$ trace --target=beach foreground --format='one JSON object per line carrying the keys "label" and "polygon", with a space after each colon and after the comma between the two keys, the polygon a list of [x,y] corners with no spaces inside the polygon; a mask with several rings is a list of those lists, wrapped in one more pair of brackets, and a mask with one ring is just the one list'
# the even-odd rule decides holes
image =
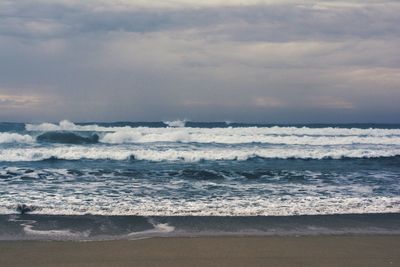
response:
{"label": "beach foreground", "polygon": [[330,236],[304,236],[296,237],[292,236],[254,237],[179,237],[157,238],[134,240],[101,241],[87,242],[65,241],[0,241],[0,266],[400,266],[400,236],[371,235],[357,236]]}

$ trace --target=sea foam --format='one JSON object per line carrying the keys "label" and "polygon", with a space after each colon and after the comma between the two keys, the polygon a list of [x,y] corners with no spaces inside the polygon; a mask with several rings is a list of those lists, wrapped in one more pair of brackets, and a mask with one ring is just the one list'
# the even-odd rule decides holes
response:
{"label": "sea foam", "polygon": [[343,145],[356,144],[387,145],[400,145],[400,129],[380,129],[340,128],[330,127],[320,128],[298,127],[235,127],[213,128],[196,128],[184,127],[184,122],[168,122],[170,127],[163,128],[135,127],[124,126],[120,127],[92,125],[78,125],[68,121],[62,121],[58,125],[47,123],[37,125],[27,124],[25,129],[29,132],[45,132],[54,131],[77,132],[95,132],[99,137],[99,142],[110,144],[139,143],[165,142],[186,143],[203,143],[208,144],[212,143],[223,144],[240,144],[255,143],[276,144],[299,145]]}
{"label": "sea foam", "polygon": [[173,121],[164,121],[164,124],[168,125],[170,127],[185,127],[186,121],[187,120],[177,120]]}
{"label": "sea foam", "polygon": [[31,143],[35,142],[35,140],[32,136],[28,135],[23,135],[15,133],[0,133],[0,143]]}
{"label": "sea foam", "polygon": [[[105,215],[114,216],[118,215],[143,216],[282,216],[305,215],[350,214],[379,213],[399,213],[400,197],[351,197],[325,198],[309,196],[295,197],[291,197],[284,200],[277,198],[263,198],[255,196],[249,196],[244,199],[239,197],[221,198],[212,200],[207,198],[195,200],[181,200],[171,199],[147,198],[141,199],[140,204],[102,196],[101,199],[93,199],[94,203],[102,203],[102,206],[94,205],[82,206],[78,199],[66,198],[61,199],[56,203],[45,203],[41,202],[41,208],[33,214],[62,215]],[[167,233],[173,231],[173,227],[166,225],[158,225],[152,232],[162,232]],[[7,201],[0,204],[0,213],[7,214],[14,213],[13,209],[6,209],[11,204]],[[57,209],[54,209],[53,205],[57,205]],[[29,232],[32,228],[26,228]],[[36,231],[36,235],[41,233]]]}
{"label": "sea foam", "polygon": [[279,159],[322,159],[361,158],[368,158],[391,157],[400,156],[400,149],[388,147],[380,147],[376,146],[371,148],[367,147],[363,148],[343,147],[332,149],[332,147],[315,147],[311,148],[297,147],[273,147],[269,148],[247,147],[210,148],[208,147],[191,150],[178,148],[167,148],[162,150],[158,147],[142,149],[123,146],[110,147],[106,146],[64,146],[61,147],[9,148],[0,150],[0,161],[7,161],[11,162],[20,161],[39,161],[49,159],[78,160],[82,159],[103,160],[126,160],[131,159],[153,161],[179,161],[194,162],[204,160],[213,161],[228,160],[244,161],[252,158]]}
{"label": "sea foam", "polygon": [[88,125],[79,125],[65,120],[57,124],[48,123],[36,124],[26,124],[25,127],[27,131],[37,131],[41,132],[50,131],[98,131],[102,132],[131,131],[137,131],[140,133],[153,133],[158,134],[168,132],[180,131],[184,128],[183,130],[189,133],[206,133],[224,135],[228,134],[243,135],[297,135],[302,136],[306,135],[313,136],[380,136],[400,136],[400,129],[391,129],[369,128],[368,129],[356,128],[322,127],[324,128],[296,127],[290,126],[284,127],[280,126],[262,127],[252,126],[254,127],[235,127],[213,128],[197,128],[185,127],[184,121],[164,122],[171,127],[163,128],[135,127],[125,126],[120,127],[110,126],[100,126],[96,124]]}

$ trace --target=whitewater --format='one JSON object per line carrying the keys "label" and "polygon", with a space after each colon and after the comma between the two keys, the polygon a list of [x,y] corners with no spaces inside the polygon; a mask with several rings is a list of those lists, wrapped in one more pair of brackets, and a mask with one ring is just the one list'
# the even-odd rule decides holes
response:
{"label": "whitewater", "polygon": [[188,216],[286,216],[297,215],[395,213],[400,212],[400,125],[355,124],[351,125],[281,125],[247,124],[225,122],[213,123],[199,123],[187,121],[95,123],[74,123],[67,120],[56,123],[0,123],[0,214],[15,214],[17,205],[25,204],[31,207],[34,214],[85,215]]}
{"label": "whitewater", "polygon": [[286,159],[291,158],[307,159],[344,158],[367,158],[394,157],[400,155],[400,129],[350,128],[327,127],[321,128],[272,126],[274,127],[233,127],[228,124],[224,127],[209,128],[193,127],[185,127],[185,122],[166,122],[164,127],[158,127],[104,126],[100,126],[96,124],[84,125],[78,125],[68,121],[63,121],[58,124],[47,123],[37,124],[26,124],[24,130],[19,133],[11,132],[0,132],[0,144],[4,144],[0,154],[0,161],[39,161],[47,159],[61,159],[68,160],[93,159],[127,160],[132,159],[154,161],[189,161],[212,160],[246,160],[257,157]]}

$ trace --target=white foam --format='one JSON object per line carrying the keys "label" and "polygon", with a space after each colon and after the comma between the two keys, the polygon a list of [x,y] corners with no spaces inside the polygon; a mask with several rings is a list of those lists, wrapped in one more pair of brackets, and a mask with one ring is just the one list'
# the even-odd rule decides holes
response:
{"label": "white foam", "polygon": [[71,130],[75,128],[76,126],[75,124],[69,121],[65,120],[62,120],[58,125],[51,123],[43,123],[38,125],[30,124],[26,124],[25,128],[26,128],[27,131],[50,131],[67,130]]}
{"label": "white foam", "polygon": [[[33,171],[41,180],[26,181],[26,169],[4,168],[0,170],[0,175],[13,171],[13,180],[0,179],[0,188],[7,188],[7,192],[1,195],[0,214],[16,214],[16,203],[26,203],[34,208],[32,214],[79,215],[89,214],[104,215],[174,216],[194,215],[203,216],[219,215],[223,216],[282,215],[340,214],[349,213],[381,213],[400,212],[400,196],[395,193],[400,191],[400,186],[396,181],[398,173],[394,171],[381,171],[340,172],[330,171],[323,173],[319,172],[295,170],[272,173],[268,172],[267,177],[261,178],[256,183],[244,178],[242,172],[228,174],[224,181],[190,179],[190,173],[184,176],[172,174],[171,179],[146,179],[116,172],[99,175],[96,169],[80,169],[80,173],[76,174],[65,169],[37,169]],[[157,233],[167,233],[174,230],[171,226],[152,221],[154,228],[150,230]],[[289,181],[293,177],[304,177],[301,182]],[[155,177],[159,172],[142,175],[146,177]],[[384,196],[380,195],[384,185],[386,192]],[[33,230],[28,227],[27,231]]]}
{"label": "white foam", "polygon": [[[170,133],[176,131],[182,131],[186,134],[205,134],[226,136],[231,134],[239,136],[268,135],[293,135],[304,136],[304,135],[315,136],[391,136],[395,135],[400,136],[400,129],[385,129],[371,128],[367,129],[355,128],[346,128],[328,127],[320,128],[298,127],[282,127],[278,126],[268,127],[238,127],[216,128],[195,128],[185,127],[185,121],[181,121],[163,122],[170,126],[169,128],[160,128],[138,127],[133,128],[128,126],[120,127],[105,127],[94,124],[92,125],[77,125],[69,121],[64,120],[57,124],[48,123],[36,124],[26,124],[25,128],[28,131],[94,131],[105,132],[128,131],[137,131],[137,133],[149,134],[152,133],[157,134]],[[173,127],[179,127],[176,129]]]}
{"label": "white foam", "polygon": [[29,235],[42,236],[47,236],[52,237],[56,236],[61,237],[87,237],[89,233],[73,232],[72,231],[67,229],[65,230],[35,230],[33,225],[24,224],[24,232]]}
{"label": "white foam", "polygon": [[3,143],[31,143],[35,142],[34,138],[29,135],[23,135],[15,133],[0,133],[0,144]]}
{"label": "white foam", "polygon": [[310,136],[288,135],[273,135],[250,129],[231,128],[203,129],[186,128],[174,129],[169,129],[161,128],[157,129],[141,128],[135,128],[106,133],[100,140],[100,142],[112,144],[135,143],[168,142],[197,143],[243,144],[250,143],[284,144],[295,145],[337,145],[360,144],[385,144],[400,145],[400,136],[358,136],[354,135],[350,136]]}
{"label": "white foam", "polygon": [[186,121],[187,120],[176,120],[174,121],[164,121],[164,123],[170,127],[185,127]]}
{"label": "white foam", "polygon": [[[300,145],[342,145],[359,144],[382,145],[400,145],[400,134],[393,130],[375,129],[368,130],[362,129],[353,130],[352,134],[345,129],[341,129],[331,130],[331,134],[335,133],[338,135],[330,135],[328,131],[323,135],[306,135],[302,134],[305,130],[300,128],[296,131],[290,130],[286,132],[281,128],[282,134],[276,134],[279,130],[270,128],[161,128],[157,128],[139,127],[135,128],[127,127],[102,127],[94,125],[81,126],[65,121],[60,123],[60,125],[44,124],[33,127],[28,125],[25,127],[30,130],[41,131],[60,130],[105,132],[100,134],[100,142],[110,144],[119,144],[163,142],[196,143],[200,143],[209,144],[213,143],[226,144],[248,144],[252,143],[273,144]],[[31,143],[35,142],[35,138],[29,135],[23,135],[15,133],[0,133],[0,143]],[[308,129],[309,134],[317,134],[313,129]]]}
{"label": "white foam", "polygon": [[93,159],[127,160],[133,157],[138,160],[159,161],[181,161],[194,162],[204,160],[247,160],[255,157],[285,159],[291,158],[306,159],[322,159],[326,158],[339,159],[346,157],[351,158],[366,158],[389,157],[400,156],[400,148],[396,146],[383,146],[361,147],[343,146],[334,148],[321,146],[311,147],[290,147],[292,146],[267,148],[255,147],[225,147],[221,148],[213,147],[196,148],[174,147],[166,149],[160,149],[160,147],[150,147],[145,149],[122,146],[62,146],[60,147],[12,148],[7,148],[0,150],[0,161],[6,161],[10,162],[21,161],[38,161],[53,158],[68,160]]}
{"label": "white foam", "polygon": [[[100,206],[95,204],[82,206],[82,202],[76,201],[72,201],[68,198],[60,199],[60,203],[57,203],[57,208],[54,208],[54,203],[42,203],[41,209],[32,213],[37,214],[64,215],[84,215],[88,214],[97,215],[107,215],[112,216],[116,215],[133,216],[281,216],[304,215],[350,214],[381,213],[400,213],[400,197],[379,197],[375,196],[367,197],[338,197],[324,198],[312,196],[295,196],[285,199],[277,197],[264,197],[251,195],[245,198],[232,196],[228,198],[224,197],[212,198],[202,198],[189,200],[185,199],[160,199],[156,196],[142,199],[139,203],[133,203],[125,199],[108,198],[105,196],[99,196],[102,200],[96,200],[103,204]],[[159,224],[154,228],[145,233],[167,233],[174,230],[174,227],[164,224]],[[4,214],[9,214],[14,212],[4,208],[8,201],[4,203],[0,203],[0,211]],[[48,231],[42,233],[37,230],[31,231],[28,227],[26,231],[37,234],[46,234]],[[63,231],[58,234],[69,234],[71,233]],[[132,236],[139,235],[132,232]]]}
{"label": "white foam", "polygon": [[[99,125],[77,125],[67,120],[63,120],[58,124],[49,123],[35,124],[26,124],[24,128],[28,131],[38,131],[42,132],[51,131],[103,131],[112,130],[112,128],[97,126]],[[123,129],[123,127],[119,127],[117,128]]]}
{"label": "white foam", "polygon": [[68,229],[52,230],[40,230],[34,229],[34,224],[36,224],[36,220],[27,220],[10,218],[9,221],[18,222],[20,222],[20,225],[24,227],[23,228],[24,232],[28,235],[46,237],[61,237],[76,238],[86,237],[90,236],[88,231],[84,232],[74,232]]}
{"label": "white foam", "polygon": [[370,129],[348,128],[336,128],[328,127],[324,128],[292,127],[252,127],[234,128],[230,127],[226,128],[192,128],[184,127],[184,121],[164,122],[171,127],[163,128],[138,127],[134,128],[128,126],[122,127],[104,127],[96,125],[77,125],[68,121],[61,121],[59,125],[47,123],[37,125],[27,124],[25,128],[29,131],[54,131],[58,130],[71,131],[90,131],[107,132],[100,139],[101,142],[113,144],[132,143],[167,142],[180,142],[236,144],[245,143],[293,144],[304,145],[335,145],[358,144],[389,144],[400,145],[400,129]]}
{"label": "white foam", "polygon": [[146,230],[137,232],[132,232],[128,234],[127,233],[127,237],[149,237],[153,235],[165,234],[173,232],[175,229],[175,227],[171,226],[167,223],[156,223],[154,220],[150,219],[148,221],[153,227],[153,229]]}

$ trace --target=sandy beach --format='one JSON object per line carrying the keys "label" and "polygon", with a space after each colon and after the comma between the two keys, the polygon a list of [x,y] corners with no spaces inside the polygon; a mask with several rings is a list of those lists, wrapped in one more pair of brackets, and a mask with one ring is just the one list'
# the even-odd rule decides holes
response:
{"label": "sandy beach", "polygon": [[400,266],[400,236],[396,236],[322,236],[280,237],[175,237],[132,240],[82,242],[62,241],[0,241],[0,266],[277,266]]}

